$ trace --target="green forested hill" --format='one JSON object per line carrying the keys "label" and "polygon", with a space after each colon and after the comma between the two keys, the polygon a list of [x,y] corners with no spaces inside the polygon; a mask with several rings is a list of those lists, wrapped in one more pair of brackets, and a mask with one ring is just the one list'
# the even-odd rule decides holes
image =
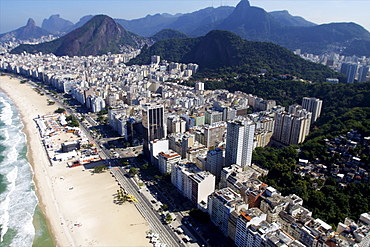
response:
{"label": "green forested hill", "polygon": [[150,60],[152,55],[157,55],[161,57],[161,60],[166,60],[170,62],[180,62],[184,56],[184,54],[188,53],[195,45],[199,40],[201,38],[171,38],[173,39],[162,40],[157,42],[152,46],[148,48],[148,46],[144,46],[139,55],[133,59],[131,59],[126,65],[132,65],[136,64],[143,65],[150,64],[151,60]]}
{"label": "green forested hill", "polygon": [[[344,188],[340,186],[336,180],[330,177],[324,182],[320,180],[313,180],[308,176],[302,177],[294,173],[298,158],[303,158],[313,162],[319,160],[324,165],[331,167],[333,160],[324,144],[326,139],[330,140],[353,129],[357,130],[363,136],[370,136],[370,83],[340,84],[319,83],[311,84],[292,81],[264,81],[257,84],[249,85],[249,87],[254,88],[256,95],[266,98],[274,98],[280,103],[287,105],[294,103],[300,103],[303,96],[317,97],[323,100],[322,115],[314,125],[306,141],[298,146],[278,149],[268,147],[264,148],[257,148],[254,152],[252,158],[255,164],[267,168],[270,172],[262,180],[285,194],[295,193],[304,199],[304,205],[312,211],[313,215],[335,226],[339,222],[343,222],[346,216],[356,220],[360,214],[370,210],[370,184],[350,183]],[[361,146],[356,151],[368,170],[370,167],[370,156],[369,147]],[[321,187],[320,191],[313,188],[313,183],[318,183]],[[298,147],[301,152],[297,152]]]}
{"label": "green forested hill", "polygon": [[174,38],[189,38],[189,36],[179,31],[172,29],[164,29],[152,36],[150,38],[156,41],[164,40]]}
{"label": "green forested hill", "polygon": [[129,64],[149,64],[151,55],[159,55],[163,59],[171,62],[196,63],[200,65],[200,72],[195,75],[195,79],[207,77],[233,77],[242,74],[259,74],[261,70],[265,70],[267,75],[280,74],[290,74],[307,80],[318,81],[322,81],[329,77],[339,77],[341,76],[325,66],[307,61],[294,54],[285,48],[272,43],[264,42],[247,41],[236,35],[228,31],[215,30],[202,37],[182,39],[178,38],[160,41],[149,48],[143,49],[140,55],[130,61]]}
{"label": "green forested hill", "polygon": [[[338,52],[335,47],[356,46],[356,40],[363,42],[370,42],[370,33],[360,25],[353,23],[331,23],[329,24],[324,24],[311,27],[285,27],[277,32],[273,33],[271,37],[272,42],[283,46],[291,50],[300,49],[306,53],[321,54],[330,50]],[[370,54],[366,51],[363,51],[359,56]],[[355,54],[350,54],[351,56]]]}
{"label": "green forested hill", "polygon": [[[315,97],[323,100],[323,113],[328,112],[338,115],[341,108],[366,107],[370,107],[370,83],[341,83],[337,84],[329,83],[308,83],[299,81],[285,80],[275,80],[250,76],[246,77],[243,76],[237,79],[232,78],[223,82],[223,88],[233,91],[241,91],[253,94],[266,99],[273,99],[277,101],[277,103],[287,107],[292,104],[296,103],[301,104],[302,98],[305,97]],[[206,82],[207,88],[214,89],[218,87],[218,84],[213,82]],[[326,120],[322,122],[323,124]]]}
{"label": "green forested hill", "polygon": [[[370,183],[365,184],[361,183],[350,183],[345,187],[340,186],[337,180],[330,177],[324,182],[318,179],[313,179],[309,176],[302,177],[294,173],[299,156],[296,150],[292,147],[287,147],[283,149],[276,149],[267,147],[265,148],[257,148],[253,152],[253,163],[269,170],[269,174],[261,179],[278,190],[284,195],[295,194],[301,197],[304,201],[303,205],[313,212],[313,217],[321,219],[333,226],[335,228],[339,222],[343,222],[346,217],[357,220],[362,213],[369,212],[370,208]],[[314,189],[313,183],[319,184],[320,190]],[[322,148],[322,145],[313,144],[313,147]],[[368,108],[366,113],[370,113]],[[328,155],[326,152],[324,155]]]}
{"label": "green forested hill", "polygon": [[355,55],[360,57],[363,56],[370,56],[370,41],[364,40],[355,40],[351,42],[350,42],[348,46],[346,48],[342,53],[342,55],[348,56],[352,56]]}

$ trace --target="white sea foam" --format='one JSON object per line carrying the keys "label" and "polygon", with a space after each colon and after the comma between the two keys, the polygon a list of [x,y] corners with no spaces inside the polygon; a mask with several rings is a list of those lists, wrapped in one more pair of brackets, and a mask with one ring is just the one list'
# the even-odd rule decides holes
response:
{"label": "white sea foam", "polygon": [[[7,96],[0,92],[0,134],[2,138],[0,138],[0,146],[5,149],[0,152],[0,173],[6,178],[7,186],[5,191],[0,194],[0,210],[1,238],[0,246],[31,246],[35,235],[35,229],[33,225],[33,217],[37,203],[37,199],[34,189],[33,191],[32,171],[26,157],[26,141],[25,136],[21,131],[23,126],[16,109]],[[10,230],[16,235],[9,238],[4,239],[4,235]]]}
{"label": "white sea foam", "polygon": [[[22,190],[16,192],[22,194],[22,198],[21,196],[14,198],[14,205],[11,205],[12,209],[9,216],[13,219],[9,223],[9,227],[16,230],[17,234],[13,239],[10,246],[31,246],[35,235],[35,229],[33,223],[33,215],[35,210],[36,204],[35,202],[36,196],[33,191],[26,191]],[[26,200],[22,199],[26,197]]]}
{"label": "white sea foam", "polygon": [[1,134],[4,139],[4,141],[10,140],[9,139],[9,135],[7,130],[3,130],[2,129]]}
{"label": "white sea foam", "polygon": [[6,125],[10,125],[12,124],[12,120],[13,112],[11,106],[5,99],[6,98],[0,97],[0,101],[3,105],[3,108],[0,115],[0,121],[6,124]]}
{"label": "white sea foam", "polygon": [[11,196],[15,189],[15,184],[17,176],[18,171],[18,167],[14,167],[14,169],[9,173],[6,176],[9,183],[10,183],[7,188],[8,192],[5,199],[1,204],[0,202],[0,223],[2,227],[1,232],[1,240],[0,242],[3,242],[3,237],[6,233],[8,231],[9,217],[10,201],[11,203]]}

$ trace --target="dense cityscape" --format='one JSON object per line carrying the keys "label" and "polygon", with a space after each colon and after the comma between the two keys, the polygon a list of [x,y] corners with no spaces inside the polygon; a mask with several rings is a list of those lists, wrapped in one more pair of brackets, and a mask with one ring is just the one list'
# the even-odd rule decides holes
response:
{"label": "dense cityscape", "polygon": [[[167,81],[171,79],[187,80],[199,67],[195,64],[184,64],[162,61],[159,56],[152,56],[152,64],[145,66],[125,66],[124,63],[139,52],[134,50],[124,54],[82,57],[57,57],[53,55],[31,54],[24,53],[20,55],[8,54],[2,56],[0,66],[3,71],[21,75],[40,82],[44,85],[50,85],[60,93],[67,94],[94,113],[108,109],[107,120],[112,128],[131,146],[143,145],[143,157],[149,162],[157,167],[161,174],[170,174],[171,183],[199,209],[208,213],[213,223],[218,226],[223,234],[233,240],[236,246],[247,246],[256,245],[279,246],[284,243],[288,246],[349,246],[357,242],[359,246],[366,246],[369,242],[369,215],[365,211],[357,222],[349,219],[342,223],[338,223],[337,230],[318,218],[314,218],[311,212],[304,207],[302,199],[296,195],[282,196],[280,192],[259,180],[259,176],[266,175],[268,171],[251,163],[253,149],[273,143],[278,146],[287,145],[295,145],[303,142],[309,133],[310,127],[320,116],[322,105],[322,99],[304,97],[301,105],[291,105],[287,110],[274,101],[239,92],[232,93],[226,90],[204,91],[204,82],[196,82],[194,88]],[[343,168],[333,168],[332,173],[334,177],[343,183],[356,181],[369,182],[369,171],[361,168],[361,160],[357,157],[346,154],[347,166]],[[311,164],[306,160],[299,159],[297,172],[302,176],[308,174],[320,177],[320,171],[327,169],[319,164]],[[327,140],[332,149],[345,155],[344,151],[348,145],[354,146],[364,141],[355,132],[347,134],[352,136],[343,147],[340,140]]]}
{"label": "dense cityscape", "polygon": [[[209,7],[189,13],[157,14],[131,20],[111,17],[105,14],[86,15],[74,23],[55,14],[44,20],[40,28],[31,17],[26,25],[0,35],[0,246],[118,246],[193,247],[197,246],[278,247],[370,247],[370,32],[355,22],[336,22],[317,24],[283,10],[266,12],[263,8],[252,6],[248,0],[241,0],[234,6]],[[135,6],[132,1],[124,1],[126,11]],[[102,13],[109,4],[104,2],[98,10]],[[45,1],[45,5],[58,3]]]}

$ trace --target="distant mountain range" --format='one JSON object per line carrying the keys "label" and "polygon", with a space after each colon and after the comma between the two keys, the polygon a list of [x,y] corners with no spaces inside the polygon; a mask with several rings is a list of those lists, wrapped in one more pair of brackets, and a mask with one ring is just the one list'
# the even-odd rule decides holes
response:
{"label": "distant mountain range", "polygon": [[[215,23],[218,23],[224,19],[231,14],[234,8],[226,6],[215,8],[211,7],[199,10],[191,13],[180,15],[173,17],[169,17],[166,15],[162,15],[148,16],[144,18],[136,20],[128,21],[124,21],[120,19],[116,19],[122,26],[128,30],[136,30],[132,32],[134,32],[146,37],[152,36],[154,34],[165,28],[168,29],[174,29],[193,37],[199,36],[209,32],[211,29],[207,28],[214,26]],[[142,28],[141,23],[145,23],[145,28]],[[157,25],[155,22],[162,23],[162,25]]]}
{"label": "distant mountain range", "polygon": [[53,15],[48,18],[50,19],[44,19],[41,27],[46,30],[53,33],[58,34],[62,34],[65,32],[69,31],[74,25],[71,21],[66,20],[60,17],[59,13],[58,15]]}
{"label": "distant mountain range", "polygon": [[44,29],[37,26],[36,25],[35,21],[31,18],[30,17],[26,25],[18,29],[6,33],[0,34],[0,42],[11,40],[14,38],[18,40],[27,40],[35,38],[39,38],[47,35],[52,34],[52,33]]}
{"label": "distant mountain range", "polygon": [[[353,41],[358,39],[370,41],[370,33],[359,25],[352,23],[334,23],[328,24],[307,26],[307,22],[304,26],[290,26],[286,25],[287,15],[284,15],[285,21],[281,18],[276,20],[277,15],[268,13],[261,8],[250,6],[248,0],[241,0],[234,10],[217,28],[231,31],[245,39],[259,41],[269,41],[283,46],[291,50],[300,49],[304,52],[318,54],[329,51],[334,51],[338,47],[346,47]],[[297,19],[291,16],[288,19],[293,22]]]}
{"label": "distant mountain range", "polygon": [[[245,39],[253,41],[266,41],[275,43],[283,46],[291,50],[300,49],[304,52],[319,54],[326,52],[339,52],[346,48],[354,51],[352,43],[357,40],[363,40],[365,44],[370,44],[370,33],[358,24],[352,23],[334,23],[317,25],[300,17],[290,15],[287,11],[281,11],[267,12],[261,8],[251,6],[248,0],[241,0],[235,8],[231,7],[208,8],[176,17],[159,15],[145,17],[137,20],[127,21],[116,19],[126,29],[133,32],[147,37],[164,28],[168,28],[180,31],[192,37],[196,37],[204,35],[213,30],[227,30],[239,35]],[[370,53],[362,54],[357,52],[356,55],[370,55]]]}
{"label": "distant mountain range", "polygon": [[283,24],[287,26],[291,26],[308,27],[316,26],[317,24],[310,22],[299,16],[292,16],[288,11],[284,10],[280,11],[276,11],[270,12],[268,13]]}
{"label": "distant mountain range", "polygon": [[[133,20],[113,19],[118,23],[126,30],[145,37],[154,37],[154,40],[160,40],[170,33],[160,37],[155,35],[163,30],[176,30],[184,34],[176,33],[177,37],[184,36],[197,37],[205,35],[212,30],[227,30],[239,35],[246,40],[255,41],[266,41],[281,45],[291,50],[299,49],[303,52],[318,54],[326,52],[339,52],[346,53],[346,49],[349,51],[355,51],[354,55],[363,55],[370,56],[370,52],[366,48],[364,52],[356,47],[360,40],[365,47],[370,47],[370,33],[358,24],[352,23],[334,23],[319,25],[308,21],[300,17],[291,15],[286,11],[281,11],[267,12],[261,8],[251,6],[248,0],[241,0],[235,8],[224,6],[216,8],[211,7],[190,13],[173,15],[165,14],[148,15],[143,18]],[[43,27],[54,33],[70,32],[82,26],[94,17],[91,15],[82,17],[79,22],[73,25],[68,21],[63,19],[58,15],[53,15],[49,19],[45,19],[43,23]],[[169,39],[174,36],[168,36]]]}
{"label": "distant mountain range", "polygon": [[[161,15],[157,14],[153,16],[149,15],[143,18],[134,20],[114,19],[128,30],[143,36],[148,37],[165,28],[174,29],[184,33],[192,37],[195,37],[204,35],[210,31],[216,29],[222,29],[222,23],[226,23],[231,20],[225,20],[232,15],[236,18],[244,18],[248,16],[248,13],[245,13],[245,9],[253,8],[262,10],[262,9],[250,6],[248,0],[242,0],[239,7],[222,6],[217,8],[210,7],[186,14],[173,16],[166,14]],[[266,13],[267,16],[271,16],[275,22],[285,26],[294,26],[307,27],[314,26],[317,25],[300,17],[290,15],[288,11],[273,11],[275,12]],[[240,8],[236,12],[235,11],[236,8]],[[243,6],[246,7],[242,12]],[[236,14],[239,17],[235,17]]]}
{"label": "distant mountain range", "polygon": [[[31,53],[52,53],[59,56],[101,55],[109,52],[119,53],[122,47],[129,46],[142,49],[141,53],[128,64],[149,64],[151,55],[159,55],[163,59],[168,61],[199,64],[202,73],[208,70],[214,75],[231,73],[257,74],[262,70],[271,75],[275,73],[290,73],[303,78],[311,80],[317,79],[322,80],[327,77],[336,76],[334,71],[322,65],[309,62],[295,55],[287,49],[273,43],[265,42],[246,41],[239,36],[229,31],[214,30],[203,36],[195,38],[191,38],[181,32],[171,29],[165,29],[150,38],[145,38],[127,31],[110,17],[103,15],[96,15],[82,26],[64,36],[49,42],[33,45],[23,44],[13,49],[10,53],[20,53],[24,51]],[[155,39],[156,43],[152,45]]]}
{"label": "distant mountain range", "polygon": [[111,18],[104,15],[98,15],[94,17],[81,27],[76,29],[64,36],[53,41],[34,45],[23,44],[10,51],[13,53],[19,53],[26,50],[29,53],[43,52],[44,53],[52,53],[59,56],[69,55],[70,56],[95,55],[105,54],[109,52],[115,53],[119,53],[121,48],[125,46],[130,46],[138,48],[146,44],[150,44],[149,39],[141,37],[126,30]]}
{"label": "distant mountain range", "polygon": [[87,15],[82,17],[78,22],[74,24],[71,21],[61,18],[59,14],[55,14],[57,15],[51,15],[48,19],[44,19],[41,27],[46,30],[53,33],[54,34],[62,36],[80,27],[81,27],[94,17],[94,15]]}

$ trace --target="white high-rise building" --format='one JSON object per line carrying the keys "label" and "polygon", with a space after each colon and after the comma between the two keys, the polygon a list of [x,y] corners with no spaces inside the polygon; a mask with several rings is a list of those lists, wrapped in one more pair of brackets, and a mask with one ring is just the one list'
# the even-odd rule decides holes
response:
{"label": "white high-rise building", "polygon": [[305,110],[299,110],[295,115],[279,112],[275,113],[275,124],[273,136],[274,139],[284,144],[289,145],[296,145],[303,142],[309,133],[311,118],[312,113]]}
{"label": "white high-rise building", "polygon": [[186,130],[186,121],[177,116],[171,116],[167,118],[167,129],[168,133],[184,133]]}
{"label": "white high-rise building", "polygon": [[159,64],[160,60],[160,56],[154,55],[152,56],[151,57],[151,64]]}
{"label": "white high-rise building", "polygon": [[322,100],[315,98],[304,97],[302,100],[302,108],[308,110],[306,111],[312,112],[311,121],[311,123],[315,122],[320,116],[321,115],[322,101]]}
{"label": "white high-rise building", "polygon": [[104,109],[105,107],[105,102],[103,98],[99,96],[94,96],[93,98],[92,96],[91,103],[91,107],[93,112],[98,112]]}
{"label": "white high-rise building", "polygon": [[158,140],[150,141],[149,143],[150,157],[152,164],[157,165],[158,165],[158,156],[160,152],[167,152],[169,149],[169,143],[168,139],[162,139]]}
{"label": "white high-rise building", "polygon": [[200,92],[204,91],[204,83],[199,81],[195,83],[195,90],[196,92]]}
{"label": "white high-rise building", "polygon": [[172,163],[171,172],[171,181],[174,186],[186,197],[199,206],[204,207],[206,206],[209,195],[214,192],[216,179],[214,175],[208,172],[200,170],[195,164],[190,162],[187,160],[182,160],[178,162]]}
{"label": "white high-rise building", "polygon": [[215,225],[219,227],[222,232],[225,236],[228,236],[228,223],[231,212],[235,209],[235,204],[242,203],[240,194],[236,193],[232,189],[228,188],[223,188],[212,193],[208,198],[208,211],[210,215],[212,221]]}
{"label": "white high-rise building", "polygon": [[255,125],[252,121],[248,121],[244,120],[242,121],[236,120],[234,121],[229,121],[227,124],[226,152],[225,157],[225,165],[229,166],[233,164],[238,164],[243,168],[251,165],[252,152],[253,148],[253,144]]}

